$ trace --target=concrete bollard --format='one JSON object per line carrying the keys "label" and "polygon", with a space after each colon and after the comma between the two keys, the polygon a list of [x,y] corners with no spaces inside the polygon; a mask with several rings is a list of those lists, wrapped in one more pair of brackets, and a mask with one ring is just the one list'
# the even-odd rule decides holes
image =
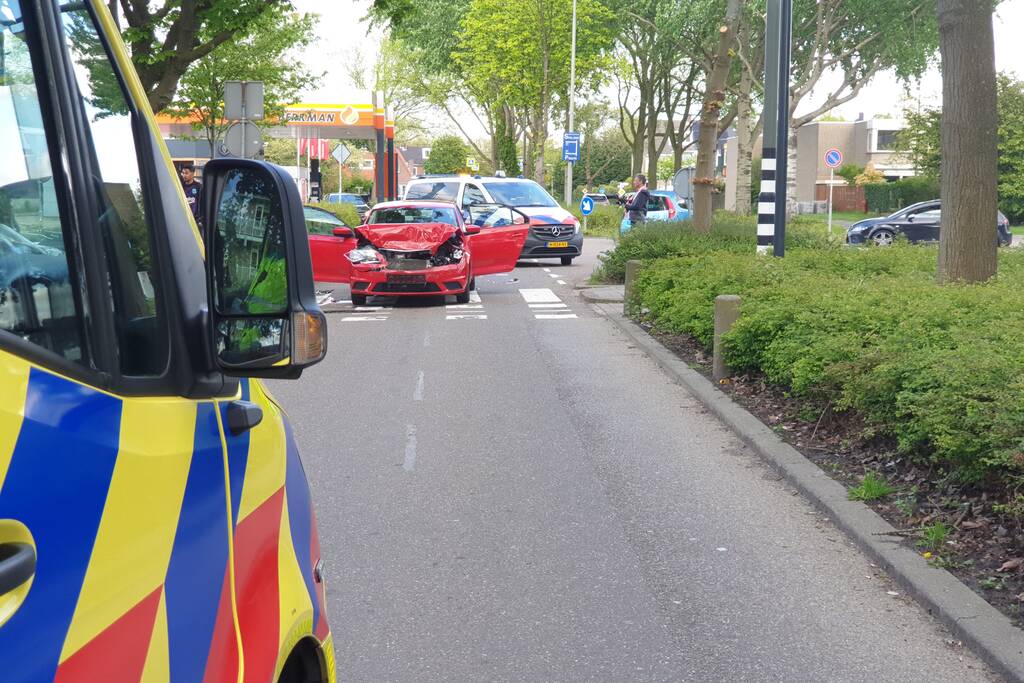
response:
{"label": "concrete bollard", "polygon": [[724,360],[722,337],[731,330],[740,315],[741,297],[734,295],[720,295],[715,298],[714,319],[713,367],[713,379],[717,382],[729,377],[731,373]]}
{"label": "concrete bollard", "polygon": [[630,301],[636,276],[637,276],[642,266],[642,261],[638,260],[630,260],[626,262],[625,275],[624,299],[623,306],[623,314],[629,316]]}

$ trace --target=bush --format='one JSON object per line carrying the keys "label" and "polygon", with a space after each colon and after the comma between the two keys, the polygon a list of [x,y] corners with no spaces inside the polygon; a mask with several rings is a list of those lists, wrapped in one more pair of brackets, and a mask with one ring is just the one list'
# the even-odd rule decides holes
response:
{"label": "bush", "polygon": [[726,339],[726,361],[738,371],[755,370],[797,395],[860,414],[872,433],[893,437],[899,452],[925,466],[935,466],[964,481],[999,480],[1009,485],[1024,483],[1024,338],[1024,290],[1018,285],[1024,272],[1024,252],[1002,251],[999,279],[980,285],[935,285],[936,247],[898,246],[886,249],[850,249],[792,248],[785,259],[771,259],[719,246],[701,250],[691,241],[689,254],[650,263],[639,275],[635,297],[661,329],[693,336],[710,349],[713,337],[713,301],[719,293],[743,296],[743,315]]}
{"label": "bush", "polygon": [[[754,253],[756,245],[756,216],[741,216],[727,212],[718,212],[714,218],[712,230],[706,234],[694,230],[690,221],[674,222],[650,222],[635,228],[624,234],[613,251],[600,256],[602,263],[593,279],[611,282],[620,282],[624,280],[626,262],[633,259],[646,260],[719,251],[747,254]],[[828,246],[828,239],[821,218],[796,217],[788,224],[786,242],[788,248],[803,246]]]}
{"label": "bush", "polygon": [[914,203],[936,199],[940,196],[940,192],[937,180],[925,177],[913,177],[890,183],[864,186],[868,209],[868,213],[888,214]]}
{"label": "bush", "polygon": [[[594,210],[587,218],[587,224],[585,234],[591,236],[617,239],[619,235],[619,230],[624,213],[623,208],[616,204],[595,206]],[[583,218],[578,206],[572,207],[571,211],[576,218],[580,220],[582,225]]]}
{"label": "bush", "polygon": [[358,212],[352,204],[341,202],[336,203],[320,202],[308,203],[308,205],[327,211],[341,220],[351,227],[358,226],[361,222]]}

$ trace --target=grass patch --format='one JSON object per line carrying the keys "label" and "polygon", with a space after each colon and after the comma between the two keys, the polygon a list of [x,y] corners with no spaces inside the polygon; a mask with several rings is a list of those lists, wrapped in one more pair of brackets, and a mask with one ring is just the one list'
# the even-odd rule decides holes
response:
{"label": "grass patch", "polygon": [[917,546],[935,553],[941,553],[950,534],[950,530],[941,520],[934,523],[921,528],[921,538],[917,541]]}
{"label": "grass patch", "polygon": [[866,501],[872,501],[881,499],[896,492],[898,490],[888,483],[884,476],[874,472],[868,472],[863,478],[861,484],[855,487],[850,488],[848,493],[850,500]]}
{"label": "grass patch", "polygon": [[[870,218],[880,217],[883,214],[873,213],[849,212],[833,211],[833,219],[838,220],[854,222]],[[824,214],[825,220],[827,220],[827,213]]]}

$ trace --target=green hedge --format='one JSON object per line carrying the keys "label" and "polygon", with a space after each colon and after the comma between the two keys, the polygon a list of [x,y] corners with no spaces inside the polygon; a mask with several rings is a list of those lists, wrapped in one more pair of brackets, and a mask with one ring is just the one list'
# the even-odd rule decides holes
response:
{"label": "green hedge", "polygon": [[793,393],[862,415],[871,433],[893,436],[900,452],[924,465],[937,466],[962,481],[998,480],[1012,486],[1024,483],[1024,322],[1024,252],[1002,251],[999,278],[985,285],[937,285],[934,281],[937,247],[896,246],[888,249],[835,249],[795,248],[783,259],[757,257],[748,250],[709,249],[647,264],[638,279],[634,303],[643,306],[660,328],[693,336],[710,349],[713,336],[713,300],[720,293],[743,296],[741,319],[726,339],[726,361],[739,371],[756,370]]}
{"label": "green hedge", "polygon": [[888,214],[914,203],[938,199],[940,195],[938,180],[922,177],[915,177],[889,183],[864,186],[867,203],[867,209],[869,213]]}
{"label": "green hedge", "polygon": [[[621,237],[615,250],[599,256],[602,263],[593,278],[598,281],[620,282],[624,280],[626,262],[635,259],[646,260],[701,253],[718,250],[738,253],[753,254],[756,248],[756,216],[741,216],[727,212],[720,212],[715,215],[712,231],[708,233],[694,232],[691,222],[650,222],[631,230]],[[825,248],[829,246],[825,225],[819,217],[800,217],[792,218],[788,226],[786,240],[787,248],[817,246]]]}

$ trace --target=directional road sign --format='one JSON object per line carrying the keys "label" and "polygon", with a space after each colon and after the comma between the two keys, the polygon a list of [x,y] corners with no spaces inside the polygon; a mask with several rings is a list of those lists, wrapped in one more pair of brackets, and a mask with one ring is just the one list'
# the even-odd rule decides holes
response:
{"label": "directional road sign", "polygon": [[565,132],[563,137],[562,160],[568,162],[578,162],[580,154],[580,133],[576,132]]}
{"label": "directional road sign", "polygon": [[843,154],[838,148],[832,148],[827,150],[824,156],[824,160],[827,167],[832,169],[839,168],[843,162]]}
{"label": "directional road sign", "polygon": [[344,164],[351,154],[350,150],[343,144],[339,144],[332,153],[332,156],[337,160],[339,164]]}
{"label": "directional road sign", "polygon": [[582,215],[586,216],[590,215],[593,211],[595,207],[594,200],[590,197],[584,197],[582,199],[580,205],[580,210]]}

